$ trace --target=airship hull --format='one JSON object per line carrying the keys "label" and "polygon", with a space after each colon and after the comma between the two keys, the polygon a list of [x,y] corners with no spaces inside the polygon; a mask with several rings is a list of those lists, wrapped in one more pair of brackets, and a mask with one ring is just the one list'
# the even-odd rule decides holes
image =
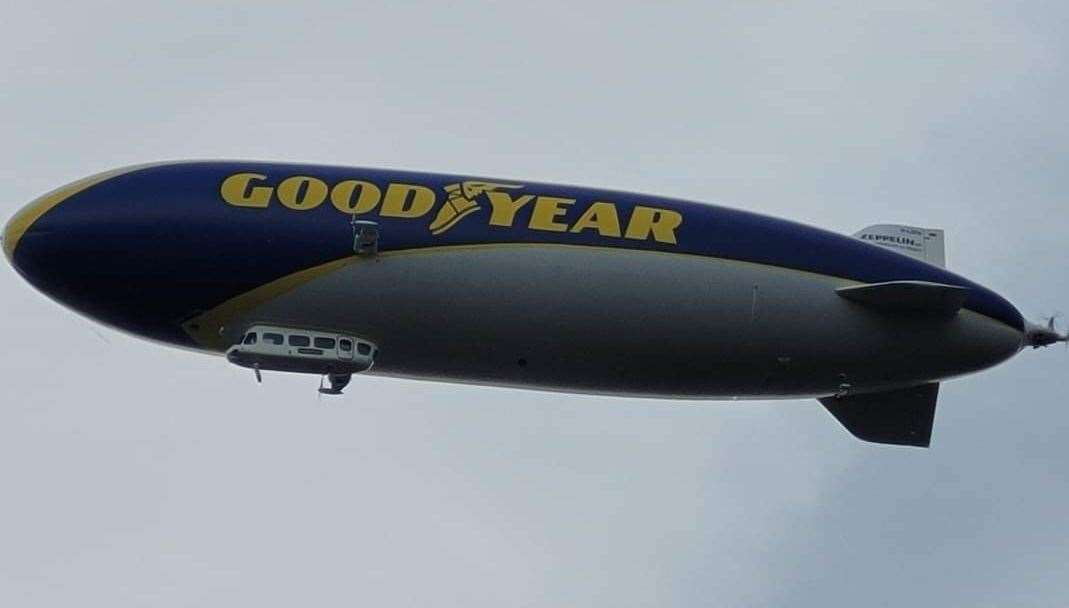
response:
{"label": "airship hull", "polygon": [[370,374],[599,394],[690,399],[830,396],[848,386],[856,392],[923,383],[977,371],[1012,356],[1022,346],[1020,331],[968,310],[952,319],[921,316],[905,318],[871,310],[837,296],[835,290],[856,282],[807,272],[751,263],[669,253],[544,244],[496,244],[418,249],[357,257],[265,286],[246,301],[227,306],[223,316],[208,314],[191,321],[205,335],[217,334],[222,345],[238,342],[244,329],[257,323],[337,329],[384,345]]}
{"label": "airship hull", "polygon": [[[875,442],[928,445],[940,381],[994,366],[1027,345],[1039,347],[1068,339],[1053,327],[1028,324],[1008,299],[943,267],[942,232],[891,225],[870,226],[856,238],[750,212],[658,196],[516,180],[364,168],[236,161],[191,161],[130,167],[87,178],[32,201],[6,224],[3,242],[5,255],[21,275],[42,292],[93,319],[150,340],[222,355],[256,369],[311,369],[313,355],[297,350],[281,365],[242,349],[254,326],[353,337],[378,345],[368,374],[618,396],[693,399],[817,397],[853,434]],[[327,394],[338,394],[349,382],[344,374],[331,374]]]}

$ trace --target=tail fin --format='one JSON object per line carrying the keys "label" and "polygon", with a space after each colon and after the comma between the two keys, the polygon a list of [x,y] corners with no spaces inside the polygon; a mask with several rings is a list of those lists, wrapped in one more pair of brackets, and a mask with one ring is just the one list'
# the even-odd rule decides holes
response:
{"label": "tail fin", "polygon": [[945,241],[943,230],[890,224],[879,224],[863,229],[852,236],[870,243],[884,247],[925,262],[941,267],[946,267]]}
{"label": "tail fin", "polygon": [[922,447],[929,447],[939,389],[938,382],[915,387],[876,393],[823,398],[819,400],[837,420],[854,436],[869,442]]}

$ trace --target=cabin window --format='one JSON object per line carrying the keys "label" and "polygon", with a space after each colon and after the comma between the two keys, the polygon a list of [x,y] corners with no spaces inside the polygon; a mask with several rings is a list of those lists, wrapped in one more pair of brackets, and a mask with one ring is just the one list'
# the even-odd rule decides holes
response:
{"label": "cabin window", "polygon": [[339,343],[340,350],[347,352],[352,352],[352,342],[347,339],[341,339]]}
{"label": "cabin window", "polygon": [[253,345],[257,343],[257,334],[254,332],[249,332],[244,336],[243,344],[249,345]]}
{"label": "cabin window", "polygon": [[305,335],[289,335],[288,341],[290,346],[299,347],[306,347],[310,345],[311,341],[309,337]]}
{"label": "cabin window", "polygon": [[314,347],[325,350],[333,350],[335,347],[336,340],[332,338],[315,337],[314,342]]}
{"label": "cabin window", "polygon": [[358,343],[357,349],[359,354],[364,355],[369,355],[371,352],[371,348],[369,344],[361,342],[362,343]]}
{"label": "cabin window", "polygon": [[265,333],[263,337],[266,344],[267,343],[277,345],[282,345],[284,340],[283,335],[276,333]]}

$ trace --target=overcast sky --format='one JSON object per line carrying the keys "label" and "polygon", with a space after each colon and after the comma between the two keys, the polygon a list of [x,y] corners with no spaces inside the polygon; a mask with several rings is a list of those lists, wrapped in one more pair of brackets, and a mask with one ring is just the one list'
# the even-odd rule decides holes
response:
{"label": "overcast sky", "polygon": [[[221,359],[160,347],[97,326],[45,298],[0,263],[0,604],[7,606],[817,606],[1064,606],[1069,595],[1069,355],[1062,349],[1028,352],[993,370],[943,385],[932,450],[877,446],[856,441],[815,402],[674,403],[356,377],[343,400],[316,400],[317,378],[266,373],[264,385]],[[17,0],[4,5],[0,58],[0,222],[42,192],[97,171],[146,161],[194,158],[268,159],[453,172],[609,187],[722,203],[847,232],[881,221],[946,228],[950,268],[1003,293],[1031,319],[1069,308],[1069,119],[1069,10],[1061,3],[862,3],[583,3],[326,3],[96,2],[83,4]]]}

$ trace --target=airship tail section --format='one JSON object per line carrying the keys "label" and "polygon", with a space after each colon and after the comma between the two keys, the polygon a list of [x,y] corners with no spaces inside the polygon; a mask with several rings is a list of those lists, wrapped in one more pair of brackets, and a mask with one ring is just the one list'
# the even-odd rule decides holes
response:
{"label": "airship tail section", "polygon": [[819,400],[835,418],[855,437],[868,442],[921,447],[929,447],[939,388],[938,382],[919,386],[877,393],[824,398]]}
{"label": "airship tail section", "polygon": [[866,228],[854,234],[854,237],[867,242],[942,268],[946,268],[945,237],[943,230],[910,226],[889,224],[878,224]]}

